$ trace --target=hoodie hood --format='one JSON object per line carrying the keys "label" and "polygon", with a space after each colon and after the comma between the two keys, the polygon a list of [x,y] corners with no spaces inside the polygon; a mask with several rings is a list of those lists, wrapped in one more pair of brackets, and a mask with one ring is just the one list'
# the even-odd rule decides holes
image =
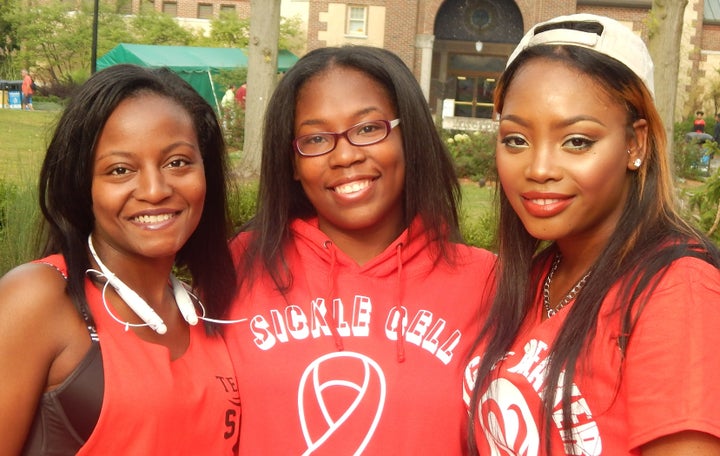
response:
{"label": "hoodie hood", "polygon": [[377,278],[384,278],[394,275],[398,269],[398,260],[404,264],[411,263],[416,256],[423,255],[430,257],[433,253],[431,249],[426,249],[430,241],[419,216],[381,253],[363,265],[359,265],[351,258],[336,246],[329,237],[319,229],[317,217],[308,220],[296,219],[291,222],[290,228],[292,235],[296,241],[295,246],[305,261],[309,257],[315,257],[318,267],[329,267],[333,264],[345,272],[355,273]]}
{"label": "hoodie hood", "polygon": [[[405,274],[420,271],[404,271],[404,265],[420,255],[431,255],[431,249],[426,249],[429,242],[421,221],[418,217],[383,252],[363,265],[359,265],[335,245],[319,228],[317,217],[309,220],[296,219],[291,223],[290,230],[296,240],[295,247],[304,264],[311,262],[313,271],[326,271],[327,287],[323,295],[330,303],[335,293],[339,275],[346,273],[376,278],[386,278],[395,282],[395,308],[399,316],[404,296]],[[408,323],[404,318],[401,323],[396,325],[396,341],[397,361],[401,363],[405,361],[404,330]],[[345,350],[342,338],[338,333],[332,313],[328,313],[336,346],[339,351]],[[423,265],[433,264],[432,261],[422,261]]]}

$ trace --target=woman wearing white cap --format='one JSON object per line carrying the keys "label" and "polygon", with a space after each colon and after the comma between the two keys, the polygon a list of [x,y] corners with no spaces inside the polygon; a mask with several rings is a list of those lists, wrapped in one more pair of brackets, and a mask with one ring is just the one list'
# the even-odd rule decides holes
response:
{"label": "woman wearing white cap", "polygon": [[471,446],[481,454],[692,455],[720,454],[720,355],[720,254],[712,242],[682,220],[674,206],[671,170],[663,126],[653,101],[653,64],[642,40],[622,24],[605,17],[580,14],[556,18],[533,27],[512,55],[495,91],[495,106],[499,119],[496,159],[501,189],[497,291],[491,314],[477,340],[476,353],[466,371],[466,396],[473,418]]}

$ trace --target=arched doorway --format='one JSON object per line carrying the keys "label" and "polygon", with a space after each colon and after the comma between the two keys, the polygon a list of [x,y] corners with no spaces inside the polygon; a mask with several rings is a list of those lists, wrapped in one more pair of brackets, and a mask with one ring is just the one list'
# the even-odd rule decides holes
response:
{"label": "arched doorway", "polygon": [[443,118],[454,117],[456,124],[477,124],[471,119],[490,119],[492,115],[492,97],[496,79],[503,70],[508,57],[523,35],[523,24],[521,12],[513,0],[447,0],[439,7],[434,24],[433,63],[431,77],[430,102],[438,110],[442,110]]}

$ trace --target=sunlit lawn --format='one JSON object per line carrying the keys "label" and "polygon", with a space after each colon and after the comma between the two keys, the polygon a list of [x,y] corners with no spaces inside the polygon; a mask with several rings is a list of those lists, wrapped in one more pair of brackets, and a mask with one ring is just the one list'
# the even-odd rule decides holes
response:
{"label": "sunlit lawn", "polygon": [[495,188],[492,182],[481,187],[476,183],[465,180],[461,180],[462,188],[462,209],[464,214],[469,218],[474,219],[480,217],[492,209],[495,193]]}
{"label": "sunlit lawn", "polygon": [[47,143],[59,113],[58,111],[26,111],[6,109],[0,109],[0,180],[10,183],[17,184],[35,182]]}

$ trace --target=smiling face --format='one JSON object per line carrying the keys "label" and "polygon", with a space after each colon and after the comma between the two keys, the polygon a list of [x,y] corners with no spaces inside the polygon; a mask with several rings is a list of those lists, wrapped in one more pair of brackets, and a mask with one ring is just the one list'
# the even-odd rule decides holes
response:
{"label": "smiling face", "polygon": [[500,120],[496,156],[499,178],[508,200],[530,234],[537,238],[562,242],[578,241],[585,244],[604,245],[618,223],[629,189],[629,172],[638,168],[633,162],[638,158],[644,158],[644,147],[647,127],[644,119],[633,123],[634,135],[629,134],[627,113],[624,107],[613,100],[590,78],[564,64],[540,58],[529,61],[518,71],[507,89]]}
{"label": "smiling face", "polygon": [[170,99],[151,94],[143,94],[126,99],[120,103],[107,121],[99,137],[94,156],[92,184],[92,198],[95,221],[93,239],[98,251],[110,249],[122,255],[172,260],[197,227],[203,210],[206,188],[203,164],[196,133],[191,118],[182,107]]}
{"label": "smiling face", "polygon": [[[296,153],[294,159],[295,178],[299,181],[318,215],[321,230],[335,242],[344,237],[362,238],[376,245],[387,245],[395,239],[404,228],[403,196],[405,173],[405,165],[401,134],[402,123],[390,131],[387,138],[378,143],[366,146],[353,146],[344,137],[338,139],[335,149],[321,156],[303,157]],[[397,118],[397,113],[385,88],[380,84],[360,71],[341,67],[331,67],[306,82],[299,91],[296,102],[294,131],[295,137],[324,132],[342,132],[361,122],[377,120],[392,120]]]}

